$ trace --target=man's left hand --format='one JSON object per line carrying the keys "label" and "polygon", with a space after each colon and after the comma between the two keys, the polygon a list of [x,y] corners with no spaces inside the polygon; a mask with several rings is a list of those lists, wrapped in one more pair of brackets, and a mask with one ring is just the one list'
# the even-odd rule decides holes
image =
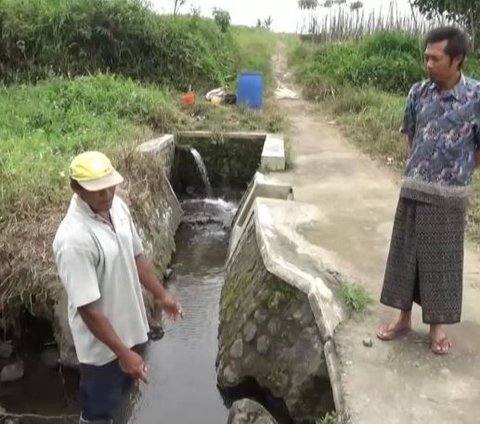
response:
{"label": "man's left hand", "polygon": [[164,310],[168,317],[174,320],[178,319],[178,317],[183,315],[181,305],[176,301],[175,301],[173,297],[167,294],[161,299],[156,298],[156,303]]}

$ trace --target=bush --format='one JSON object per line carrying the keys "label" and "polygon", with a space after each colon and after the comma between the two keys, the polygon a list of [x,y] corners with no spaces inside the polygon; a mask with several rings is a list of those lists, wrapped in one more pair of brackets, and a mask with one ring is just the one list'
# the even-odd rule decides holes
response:
{"label": "bush", "polygon": [[418,40],[413,36],[408,36],[404,34],[392,34],[380,33],[366,38],[359,42],[350,42],[339,44],[331,44],[323,45],[314,49],[310,48],[310,52],[303,47],[297,47],[298,52],[292,54],[291,59],[295,62],[300,64],[300,77],[303,82],[310,83],[317,78],[327,77],[340,84],[351,84],[357,87],[370,86],[391,92],[406,93],[414,82],[424,78],[424,72],[418,49]]}
{"label": "bush", "polygon": [[[290,56],[290,60],[295,64],[299,65],[298,75],[300,80],[308,86],[320,85],[323,89],[324,84],[319,84],[315,81],[326,79],[337,84],[348,84],[358,87],[372,87],[393,93],[405,95],[414,83],[426,77],[422,60],[423,52],[423,44],[416,36],[402,33],[381,32],[358,41],[354,41],[337,44],[326,44],[319,46],[298,45]],[[467,59],[465,73],[475,78],[480,77],[480,61],[476,59]]]}
{"label": "bush", "polygon": [[145,81],[171,85],[183,91],[191,85],[196,88],[210,87],[232,79],[234,71],[234,46],[230,34],[224,34],[214,22],[197,16],[185,17],[159,16],[149,9],[143,0],[71,0],[67,2],[62,0],[3,0],[0,4],[0,78],[4,83],[19,82],[34,82],[55,75],[75,76],[98,72],[110,72]]}
{"label": "bush", "polygon": [[218,25],[222,32],[227,32],[230,26],[231,17],[228,11],[218,8],[214,8],[213,13],[214,20],[217,25]]}

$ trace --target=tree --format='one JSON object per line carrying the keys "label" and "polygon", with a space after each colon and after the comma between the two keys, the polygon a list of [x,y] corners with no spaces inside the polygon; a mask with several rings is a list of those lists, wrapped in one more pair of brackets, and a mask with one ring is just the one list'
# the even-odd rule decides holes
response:
{"label": "tree", "polygon": [[363,6],[363,5],[362,1],[355,1],[351,3],[350,4],[349,6],[352,11],[356,11],[360,10]]}
{"label": "tree", "polygon": [[410,0],[411,4],[419,9],[421,13],[425,14],[428,18],[443,15],[457,23],[464,25],[469,32],[472,38],[472,43],[473,51],[476,51],[476,43],[477,35],[480,30],[480,2],[477,0]]}
{"label": "tree", "polygon": [[175,17],[178,13],[180,8],[185,5],[185,4],[187,0],[174,0],[174,7],[173,14]]}
{"label": "tree", "polygon": [[318,0],[298,0],[298,7],[303,10],[312,10],[316,9],[319,5]]}
{"label": "tree", "polygon": [[225,10],[220,8],[214,8],[213,10],[213,14],[214,20],[220,28],[221,32],[226,33],[228,30],[230,26],[231,17],[228,11]]}
{"label": "tree", "polygon": [[265,22],[263,24],[266,29],[270,29],[273,22],[273,20],[271,16],[267,16],[269,17],[263,21]]}

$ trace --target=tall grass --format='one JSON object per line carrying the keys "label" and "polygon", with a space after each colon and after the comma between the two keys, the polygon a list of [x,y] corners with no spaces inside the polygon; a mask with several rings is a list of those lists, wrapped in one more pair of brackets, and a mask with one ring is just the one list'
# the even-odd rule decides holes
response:
{"label": "tall grass", "polygon": [[232,28],[237,53],[235,61],[235,67],[238,72],[245,71],[259,71],[263,73],[268,86],[272,81],[272,68],[271,59],[275,49],[277,40],[275,34],[268,30],[259,28],[254,29],[242,27]]}
{"label": "tall grass", "polygon": [[[416,82],[425,78],[425,74],[423,62],[423,43],[421,39],[410,34],[391,32],[381,32],[355,41],[348,41],[340,43],[327,43],[319,45],[304,43],[297,45],[290,55],[290,61],[297,66],[297,73],[300,81],[309,87],[309,93],[314,95],[316,86],[323,88],[330,83],[337,84],[348,84],[358,87],[372,87],[389,92],[406,94],[411,86]],[[480,77],[480,60],[467,59],[465,72],[473,77]]]}
{"label": "tall grass", "polygon": [[145,81],[166,84],[185,90],[191,85],[198,88],[224,83],[234,77],[234,48],[230,34],[221,32],[220,28],[213,21],[194,16],[157,16],[143,0],[1,0],[0,5],[0,79],[6,83],[19,82],[33,82],[54,76],[73,76],[107,71]]}

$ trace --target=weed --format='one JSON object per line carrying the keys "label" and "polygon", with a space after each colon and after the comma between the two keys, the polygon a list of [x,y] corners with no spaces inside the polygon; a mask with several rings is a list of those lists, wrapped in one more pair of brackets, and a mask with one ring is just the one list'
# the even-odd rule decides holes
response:
{"label": "weed", "polygon": [[335,413],[328,413],[323,417],[319,419],[316,420],[316,424],[337,424],[337,418]]}
{"label": "weed", "polygon": [[359,313],[364,312],[370,303],[371,305],[372,300],[369,294],[363,287],[344,281],[340,283],[342,297],[344,302],[349,309],[354,312]]}

